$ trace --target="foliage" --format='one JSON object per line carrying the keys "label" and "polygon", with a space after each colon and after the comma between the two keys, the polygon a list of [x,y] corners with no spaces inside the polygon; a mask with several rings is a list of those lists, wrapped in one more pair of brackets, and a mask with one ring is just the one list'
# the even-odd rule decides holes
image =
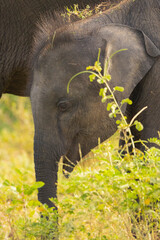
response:
{"label": "foliage", "polygon": [[[56,202],[59,209],[59,231],[60,239],[65,240],[71,239],[82,240],[99,240],[133,239],[131,231],[133,221],[135,221],[134,227],[138,235],[138,239],[155,240],[159,239],[156,235],[160,228],[159,218],[160,210],[159,202],[160,180],[159,176],[160,172],[160,165],[159,161],[160,155],[160,150],[155,148],[148,149],[145,153],[137,152],[137,156],[131,155],[127,155],[122,159],[114,142],[110,140],[105,143],[100,145],[85,159],[75,168],[75,169],[68,180],[62,174],[60,163],[58,190],[58,202]],[[16,158],[17,152],[18,138],[21,134],[22,129],[20,127],[22,113],[26,111],[24,102],[24,108],[21,113],[20,117],[19,126],[17,121],[14,122],[18,127],[14,130],[17,135],[15,147],[14,151],[16,160],[12,159],[6,159],[7,165],[1,154],[1,170],[0,197],[0,239],[41,239],[40,234],[46,239],[52,239],[53,234],[58,234],[50,230],[56,225],[57,214],[45,206],[41,205],[36,199],[37,189],[41,183],[34,183],[34,169],[30,157],[30,153],[26,153],[27,157],[23,158],[23,156]],[[27,139],[28,132],[30,132],[32,121],[29,125],[27,120],[27,127],[24,123],[22,128],[29,127],[27,132],[23,132],[23,142]],[[8,152],[8,148],[12,147],[13,141],[7,141],[4,151]],[[44,217],[40,219],[40,213],[49,216],[49,221]],[[6,134],[12,136],[12,132],[6,128]],[[17,100],[16,107],[19,110],[19,103]],[[143,215],[143,219],[139,222],[136,222]],[[135,211],[137,214],[137,220],[135,218]],[[12,151],[8,153],[13,155]],[[11,102],[6,97],[7,101]]]}
{"label": "foliage", "polygon": [[[37,201],[37,188],[43,185],[40,183],[35,183],[33,159],[33,126],[29,101],[21,98],[17,98],[13,96],[4,96],[0,103],[0,114],[1,118],[0,127],[0,160],[1,164],[0,173],[0,239],[24,240],[46,239],[51,239],[58,234],[61,240],[122,240],[133,240],[133,230],[139,240],[160,240],[160,150],[154,147],[148,149],[143,153],[135,149],[133,141],[134,154],[130,154],[128,149],[132,135],[126,133],[126,154],[122,156],[118,147],[117,135],[111,140],[99,145],[91,154],[81,161],[67,180],[63,175],[61,169],[61,162],[59,169],[58,194],[58,201],[53,200],[59,209],[59,213],[48,208]],[[130,124],[126,123],[126,117],[121,115],[121,106],[126,103],[131,104],[130,99],[123,99],[120,106],[115,102],[114,95],[118,91],[122,92],[124,88],[117,86],[110,91],[107,83],[111,80],[111,76],[106,71],[103,75],[101,74],[102,68],[98,58],[96,63],[88,68],[87,71],[90,75],[90,81],[98,80],[99,83],[106,86],[101,88],[100,93],[103,102],[110,101],[107,105],[107,110],[110,111],[110,117],[114,117],[121,116],[122,121],[118,118],[117,127],[121,130],[128,131],[129,127],[134,124],[138,130],[142,130],[143,126],[134,118]],[[74,13],[82,18],[85,16],[90,16],[93,11],[89,8],[89,12],[79,11],[76,5],[73,10],[67,10],[69,17]],[[152,143],[160,145],[160,139],[153,138],[149,140]],[[57,223],[57,215],[59,219],[59,234],[56,229]],[[43,218],[40,217],[42,212]]]}
{"label": "foliage", "polygon": [[[35,239],[43,237],[47,239],[52,239],[55,234],[53,231],[53,225],[55,228],[57,220],[57,216],[53,209],[48,209],[47,206],[41,204],[33,198],[33,194],[38,188],[43,186],[44,184],[40,182],[36,182],[27,184],[27,180],[28,172],[26,171],[21,171],[15,168],[17,175],[17,180],[12,183],[5,179],[1,185],[1,189],[2,193],[8,193],[1,195],[0,202],[2,208],[1,211],[1,219],[2,223],[1,227],[3,231],[1,234],[1,239],[9,237],[11,239]],[[43,218],[39,217],[41,212],[43,212]],[[7,237],[6,232],[9,231],[9,235]],[[49,220],[45,217],[49,215]],[[19,212],[22,213],[16,217]]]}
{"label": "foliage", "polygon": [[[71,83],[74,78],[81,74],[86,73],[90,74],[89,76],[90,82],[96,81],[102,85],[99,94],[102,98],[102,103],[107,102],[107,111],[110,111],[109,116],[111,118],[121,117],[116,122],[119,130],[124,134],[124,146],[122,150],[120,149],[114,154],[107,154],[110,158],[111,170],[107,165],[106,168],[105,180],[108,180],[105,185],[107,191],[103,197],[104,200],[106,195],[107,197],[105,204],[108,200],[111,206],[110,200],[116,197],[120,204],[114,203],[112,211],[116,209],[119,214],[121,210],[129,212],[133,225],[132,232],[136,237],[140,236],[137,230],[137,224],[141,225],[142,221],[147,227],[147,231],[141,229],[140,237],[150,236],[150,232],[159,231],[160,223],[160,199],[159,195],[160,191],[160,180],[158,176],[160,172],[159,149],[153,148],[149,149],[145,153],[138,151],[135,147],[134,140],[130,128],[133,124],[139,132],[143,130],[143,125],[135,119],[146,107],[143,109],[131,119],[130,123],[127,123],[127,119],[124,115],[121,109],[122,109],[123,104],[127,104],[131,105],[132,101],[129,99],[123,99],[119,104],[116,99],[115,95],[117,91],[124,92],[124,87],[116,86],[112,89],[110,88],[109,83],[111,81],[111,77],[108,71],[109,62],[114,55],[128,49],[122,49],[110,55],[110,58],[105,61],[103,75],[100,60],[100,49],[99,51],[98,58],[94,65],[87,67],[85,71],[76,74],[70,79],[67,87],[67,91],[69,94],[69,88]],[[159,140],[154,138],[149,140],[151,142],[159,145]],[[110,186],[112,195],[111,197],[106,194],[110,192]],[[109,181],[115,177],[113,184]],[[153,157],[154,159],[154,166],[152,169]],[[132,147],[133,153],[131,152],[129,147]],[[120,200],[120,196],[122,196],[122,203]],[[111,160],[115,158],[115,163]],[[107,153],[105,149],[103,153]],[[101,174],[97,173],[99,177]],[[155,156],[159,156],[156,159]]]}
{"label": "foliage", "polygon": [[93,150],[95,162],[84,169],[79,165],[69,180],[64,179],[59,183],[60,193],[65,195],[59,203],[61,225],[60,232],[67,234],[65,239],[123,239],[133,239],[131,231],[133,222],[136,234],[138,239],[158,239],[156,235],[160,229],[160,223],[159,219],[160,213],[160,180],[159,176],[160,170],[160,164],[159,160],[160,154],[160,149],[152,148],[145,152],[145,154],[141,152],[137,152],[136,156],[132,155],[126,155],[123,159],[116,148],[110,141],[100,145],[97,149]]}
{"label": "foliage", "polygon": [[[0,173],[0,239],[41,239],[41,236],[47,237],[47,239],[52,239],[55,232],[51,231],[53,228],[53,222],[56,224],[57,215],[50,209],[45,206],[42,206],[37,200],[37,189],[43,183],[35,183],[33,160],[33,126],[29,100],[13,96],[3,96],[0,103],[0,113],[1,117],[0,130],[0,160],[1,164]],[[50,215],[49,222],[46,217],[40,218],[40,212],[43,212],[43,216]]]}
{"label": "foliage", "polygon": [[74,6],[70,8],[66,7],[66,13],[62,14],[62,16],[67,17],[65,16],[69,17],[69,19],[72,17],[76,17],[80,19],[83,19],[92,15],[93,13],[93,9],[92,11],[89,5],[87,5],[85,9],[81,9],[81,10],[79,9],[78,4],[74,4]]}
{"label": "foliage", "polygon": [[112,111],[108,114],[110,118],[116,118],[118,114],[121,117],[116,122],[121,132],[123,132],[125,145],[123,151],[126,150],[129,155],[129,152],[130,142],[133,149],[133,153],[135,154],[135,146],[132,134],[131,133],[130,127],[135,124],[136,129],[139,131],[143,130],[143,127],[141,123],[134,119],[141,113],[141,112],[147,108],[148,107],[145,107],[131,119],[130,123],[128,124],[126,119],[128,119],[124,115],[121,109],[124,104],[128,104],[131,105],[132,103],[131,99],[125,98],[127,99],[122,99],[121,103],[119,104],[116,99],[115,94],[116,91],[123,92],[124,88],[120,86],[116,86],[112,89],[110,88],[109,83],[111,79],[111,75],[108,72],[108,67],[110,60],[115,56],[113,55],[117,54],[122,51],[126,51],[128,49],[121,49],[112,54],[109,58],[105,60],[104,67],[104,71],[102,75],[102,69],[100,61],[99,62],[100,57],[100,53],[101,49],[99,49],[98,59],[97,60],[94,65],[95,66],[88,66],[85,71],[83,71],[74,75],[69,81],[67,87],[67,93],[69,93],[69,88],[72,81],[76,77],[81,74],[86,73],[90,74],[89,76],[90,82],[93,82],[96,78],[96,80],[102,87],[100,90],[99,94],[102,98],[102,103],[105,103],[107,100],[107,111]]}
{"label": "foliage", "polygon": [[[91,8],[88,4],[85,8],[81,9],[79,8],[78,4],[74,4],[73,7],[66,7],[66,9],[65,13],[61,14],[63,17],[69,19],[69,20],[73,18],[78,20],[79,19],[84,19],[93,15],[94,14],[99,14],[97,13],[101,14],[104,10],[106,10],[111,7],[117,4],[115,3],[116,4],[112,4],[109,2],[105,2],[103,3],[102,3],[96,6],[96,8]],[[118,5],[118,2],[117,3]]]}
{"label": "foliage", "polygon": [[95,14],[100,14],[104,12],[106,10],[115,6],[120,2],[123,0],[117,0],[117,2],[107,1],[101,3],[95,6],[97,7],[93,8],[92,8],[88,5],[86,5],[86,7],[82,9],[79,8],[78,4],[74,4],[73,6],[67,7],[66,8],[64,13],[62,14],[61,14],[64,18],[69,20],[74,19],[78,19],[76,20],[83,19],[84,19],[91,16]]}
{"label": "foliage", "polygon": [[[34,239],[50,239],[58,235],[61,240],[87,240],[101,240],[134,239],[133,232],[136,233],[137,239],[142,240],[158,240],[160,232],[160,160],[160,150],[153,147],[147,150],[143,153],[135,149],[135,154],[126,153],[123,157],[120,153],[115,138],[99,145],[89,156],[82,160],[75,169],[68,180],[63,176],[60,163],[59,171],[58,192],[58,201],[53,199],[59,210],[58,214],[37,201],[37,188],[43,185],[40,183],[35,183],[34,176],[34,169],[31,148],[32,150],[33,126],[29,102],[23,99],[13,97],[5,98],[1,102],[1,130],[0,141],[2,150],[0,156],[1,165],[0,174],[0,239]],[[92,68],[100,70],[100,65],[97,61]],[[160,140],[156,139],[151,139],[149,141],[158,145]],[[56,231],[57,221],[57,215],[59,220],[59,232]],[[122,87],[115,87],[113,91],[122,91]],[[104,90],[100,90],[100,96],[105,97]],[[111,92],[110,98],[113,102],[113,96]],[[111,80],[108,74],[107,79]],[[112,110],[108,105],[108,110]],[[119,127],[121,122],[117,123]],[[91,82],[93,77],[90,77]]]}

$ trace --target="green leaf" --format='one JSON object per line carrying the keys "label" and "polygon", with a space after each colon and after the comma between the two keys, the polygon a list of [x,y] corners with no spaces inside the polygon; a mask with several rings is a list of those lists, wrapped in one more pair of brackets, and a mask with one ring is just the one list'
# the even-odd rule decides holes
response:
{"label": "green leaf", "polygon": [[93,66],[90,66],[86,67],[86,70],[91,70],[92,68],[92,71],[94,67]]}
{"label": "green leaf", "polygon": [[11,207],[6,210],[6,213],[11,213],[15,208],[15,206]]}
{"label": "green leaf", "polygon": [[101,63],[100,63],[97,61],[96,61],[94,66],[94,70],[98,72],[101,72],[102,70]]}
{"label": "green leaf", "polygon": [[128,98],[124,99],[121,101],[122,106],[125,102],[126,103],[130,105],[132,105],[132,101]]}
{"label": "green leaf", "polygon": [[35,188],[40,188],[44,186],[46,184],[44,182],[40,181],[38,182],[36,182],[31,186]]}
{"label": "green leaf", "polygon": [[29,185],[24,185],[24,194],[28,196],[32,194],[36,189],[32,187],[27,186]]}
{"label": "green leaf", "polygon": [[119,120],[117,120],[116,123],[118,125],[122,122]]}
{"label": "green leaf", "polygon": [[158,145],[159,147],[160,145],[160,139],[155,138],[151,138],[147,140],[151,143],[154,143]]}
{"label": "green leaf", "polygon": [[10,180],[5,179],[3,183],[4,186],[10,186],[12,184],[8,181]]}
{"label": "green leaf", "polygon": [[103,97],[102,98],[102,103],[104,103],[107,99],[106,92],[107,94],[107,88],[101,88],[99,92],[99,96]]}
{"label": "green leaf", "polygon": [[111,109],[114,114],[117,113],[118,113],[117,108],[117,106],[114,102],[111,107]]}
{"label": "green leaf", "polygon": [[107,98],[108,97],[104,96],[101,101],[102,103],[106,102]]}
{"label": "green leaf", "polygon": [[110,111],[113,104],[113,102],[109,103],[107,105],[107,111]]}
{"label": "green leaf", "polygon": [[110,113],[109,116],[111,118],[115,117],[114,116],[114,113]]}
{"label": "green leaf", "polygon": [[15,170],[19,175],[23,176],[23,173],[19,170],[21,169],[16,168]]}
{"label": "green leaf", "polygon": [[109,99],[113,99],[113,96],[111,95],[107,95],[106,98]]}
{"label": "green leaf", "polygon": [[44,185],[44,183],[42,182],[35,182],[32,186],[24,184],[23,186],[24,190],[24,194],[29,196],[30,195],[36,190],[39,188],[43,187]]}
{"label": "green leaf", "polygon": [[104,88],[101,88],[99,92],[99,96],[102,96],[102,98],[105,94],[105,92]]}
{"label": "green leaf", "polygon": [[23,186],[16,186],[16,189],[18,193],[22,193],[23,192],[22,187]]}
{"label": "green leaf", "polygon": [[95,80],[96,76],[93,74],[89,76],[90,82],[93,82]]}
{"label": "green leaf", "polygon": [[106,80],[109,81],[111,80],[111,75],[110,74],[106,74],[105,77]]}
{"label": "green leaf", "polygon": [[136,120],[134,123],[135,126],[138,131],[142,131],[143,130],[143,126],[140,122]]}
{"label": "green leaf", "polygon": [[115,87],[114,88],[115,91],[123,92],[124,90],[124,88],[119,86],[117,86]]}
{"label": "green leaf", "polygon": [[98,78],[97,81],[99,84],[104,84],[105,82],[106,81],[102,78]]}

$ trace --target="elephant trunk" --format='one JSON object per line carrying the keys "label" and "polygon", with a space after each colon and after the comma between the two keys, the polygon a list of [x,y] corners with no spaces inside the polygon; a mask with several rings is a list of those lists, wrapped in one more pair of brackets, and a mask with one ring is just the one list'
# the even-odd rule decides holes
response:
{"label": "elephant trunk", "polygon": [[51,198],[56,198],[57,190],[57,183],[58,163],[61,156],[62,155],[60,149],[58,152],[59,147],[54,146],[52,145],[51,147],[51,143],[47,141],[47,142],[40,141],[40,139],[37,140],[35,136],[34,147],[34,157],[35,167],[36,177],[36,181],[40,181],[44,182],[44,186],[38,189],[38,198],[41,203],[46,203],[49,207],[53,207],[55,205],[48,199]]}

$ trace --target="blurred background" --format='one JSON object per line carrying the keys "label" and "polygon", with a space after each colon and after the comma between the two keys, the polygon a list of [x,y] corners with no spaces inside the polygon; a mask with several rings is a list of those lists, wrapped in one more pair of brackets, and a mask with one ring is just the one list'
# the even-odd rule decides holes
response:
{"label": "blurred background", "polygon": [[0,177],[5,178],[12,180],[12,174],[16,174],[14,170],[15,168],[26,169],[33,171],[33,174],[30,174],[34,177],[33,153],[33,137],[34,133],[30,102],[28,98],[19,97],[7,94],[2,96],[0,103],[0,165],[1,163],[0,172]]}

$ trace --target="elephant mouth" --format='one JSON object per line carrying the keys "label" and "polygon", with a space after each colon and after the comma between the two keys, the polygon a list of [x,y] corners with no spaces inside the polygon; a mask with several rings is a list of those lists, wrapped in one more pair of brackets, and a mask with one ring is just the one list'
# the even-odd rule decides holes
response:
{"label": "elephant mouth", "polygon": [[[76,134],[73,139],[69,147],[67,152],[63,157],[63,169],[70,173],[80,160],[83,157],[87,154],[90,149],[87,151],[86,147],[89,140],[89,136],[90,136],[89,132],[84,129],[80,129]],[[81,141],[84,144],[82,145],[81,146]],[[85,145],[84,143],[85,141]]]}
{"label": "elephant mouth", "polygon": [[76,166],[76,162],[80,160],[79,149],[79,141],[77,141],[78,133],[73,139],[71,144],[65,156],[65,157],[70,164],[74,166],[75,164]]}

